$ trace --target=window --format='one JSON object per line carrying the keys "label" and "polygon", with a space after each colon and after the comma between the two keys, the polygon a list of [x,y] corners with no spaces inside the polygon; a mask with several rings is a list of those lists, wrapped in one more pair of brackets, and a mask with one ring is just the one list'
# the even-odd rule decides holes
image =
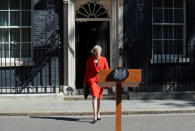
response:
{"label": "window", "polygon": [[190,60],[186,58],[187,56],[187,49],[185,37],[185,0],[153,0],[152,19],[152,51],[153,49],[152,62],[155,63],[162,63],[183,62],[188,61]]}
{"label": "window", "polygon": [[31,0],[0,0],[0,58],[30,58],[32,53],[31,48],[31,43],[32,45],[31,38]]}

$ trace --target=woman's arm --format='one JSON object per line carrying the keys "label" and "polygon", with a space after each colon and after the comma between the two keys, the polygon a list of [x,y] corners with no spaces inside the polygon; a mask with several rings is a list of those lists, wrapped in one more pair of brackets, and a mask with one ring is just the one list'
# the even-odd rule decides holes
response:
{"label": "woman's arm", "polygon": [[109,67],[106,57],[105,60],[104,69],[109,69]]}

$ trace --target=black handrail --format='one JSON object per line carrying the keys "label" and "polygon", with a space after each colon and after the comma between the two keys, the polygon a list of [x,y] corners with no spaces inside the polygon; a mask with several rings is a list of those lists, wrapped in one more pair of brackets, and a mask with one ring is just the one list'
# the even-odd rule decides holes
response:
{"label": "black handrail", "polygon": [[42,62],[37,66],[36,64],[34,67],[28,74],[30,75],[26,77],[28,78],[23,82],[21,80],[16,84],[15,93],[20,93],[25,89],[35,76],[39,73],[46,63],[48,63],[48,62],[53,55],[53,54],[56,50],[60,48],[60,35],[59,30],[57,30],[53,32],[52,35],[51,35],[43,46],[41,46],[41,48],[46,49],[47,49],[44,53],[43,59],[39,62]]}

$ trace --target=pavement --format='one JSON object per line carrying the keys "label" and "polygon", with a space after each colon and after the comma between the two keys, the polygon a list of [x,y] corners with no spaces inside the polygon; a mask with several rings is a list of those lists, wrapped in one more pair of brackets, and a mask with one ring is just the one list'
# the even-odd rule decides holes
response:
{"label": "pavement", "polygon": [[[78,99],[64,99],[63,93],[58,95],[17,95],[19,96],[13,95],[14,96],[6,95],[0,95],[0,116],[54,116],[85,115],[92,115],[92,102],[90,98],[88,100]],[[195,99],[166,99],[152,100],[148,99],[144,100],[130,100],[124,99],[126,100],[122,100],[122,112],[124,115],[135,114],[158,114],[179,113],[195,113]],[[115,100],[103,100],[101,104],[101,114],[104,115],[113,115],[115,114],[115,110],[116,104]],[[78,98],[83,96],[74,96],[74,98],[78,97]],[[72,96],[68,96],[66,97],[70,97]]]}
{"label": "pavement", "polygon": [[[0,116],[0,130],[3,131],[58,131],[111,131],[115,131],[116,129],[116,120],[115,115],[103,115],[101,121],[99,121],[95,124],[91,124],[92,120],[93,120],[93,116]],[[193,113],[186,113],[182,114],[156,114],[128,115],[123,115],[122,118],[122,131],[194,131],[195,127],[195,118],[194,120],[195,114]]]}

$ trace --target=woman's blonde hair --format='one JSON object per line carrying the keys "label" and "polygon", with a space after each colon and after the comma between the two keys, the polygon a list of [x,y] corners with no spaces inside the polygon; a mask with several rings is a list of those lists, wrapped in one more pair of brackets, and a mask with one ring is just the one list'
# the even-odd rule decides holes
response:
{"label": "woman's blonde hair", "polygon": [[93,54],[95,50],[100,50],[98,51],[102,52],[102,49],[100,45],[95,45],[92,50],[93,50]]}

